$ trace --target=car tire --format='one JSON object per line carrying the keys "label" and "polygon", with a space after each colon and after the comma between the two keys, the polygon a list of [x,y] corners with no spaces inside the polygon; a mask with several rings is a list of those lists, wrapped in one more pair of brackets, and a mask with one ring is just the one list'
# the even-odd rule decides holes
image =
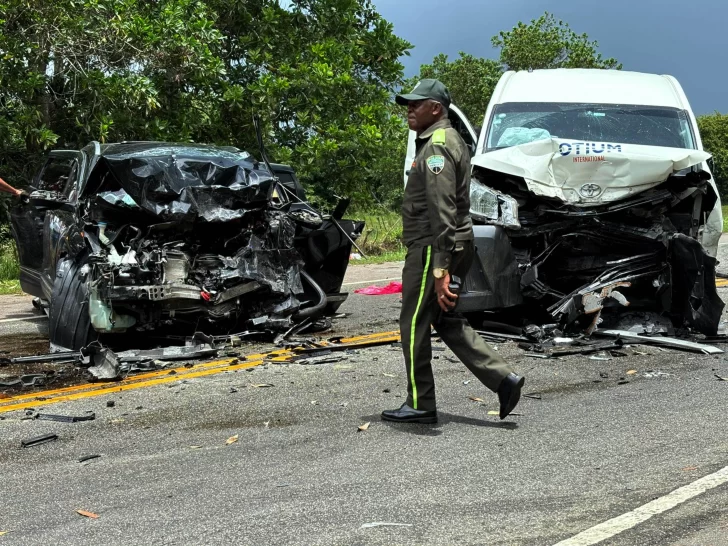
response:
{"label": "car tire", "polygon": [[88,286],[85,278],[82,278],[81,270],[86,263],[86,257],[79,259],[66,259],[59,262],[56,272],[49,309],[49,333],[51,343],[58,347],[76,351],[87,345],[99,336],[92,327],[89,312]]}

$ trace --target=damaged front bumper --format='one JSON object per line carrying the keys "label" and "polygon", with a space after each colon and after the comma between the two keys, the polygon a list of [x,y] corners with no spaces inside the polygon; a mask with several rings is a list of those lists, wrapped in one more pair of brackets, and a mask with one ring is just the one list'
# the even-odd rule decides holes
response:
{"label": "damaged front bumper", "polygon": [[[676,327],[686,327],[708,335],[716,335],[723,306],[715,285],[715,249],[704,247],[700,241],[712,240],[712,218],[721,205],[709,174],[697,167],[707,154],[686,150],[640,150],[636,160],[628,154],[615,164],[582,162],[566,165],[561,154],[551,152],[559,145],[546,141],[522,146],[528,150],[499,150],[474,159],[474,177],[471,184],[471,212],[474,222],[475,243],[479,257],[466,278],[459,308],[464,312],[495,311],[516,307],[542,323],[557,323],[566,330],[592,333],[599,325],[607,326],[626,310],[657,312],[670,318]],[[601,193],[602,199],[568,197],[579,193],[570,188],[575,185],[590,195]],[[515,166],[511,160],[514,154],[529,160]],[[531,155],[538,146],[547,150],[542,157]],[[630,157],[638,170],[629,177]],[[662,182],[655,182],[648,177],[663,176]],[[578,177],[566,169],[578,169]],[[611,182],[619,187],[611,192]]]}
{"label": "damaged front bumper", "polygon": [[246,153],[171,145],[167,148],[131,149],[103,155],[93,167],[81,200],[79,223],[87,249],[74,258],[79,265],[77,282],[84,284],[91,327],[100,334],[152,330],[163,326],[184,325],[196,329],[207,324],[212,331],[229,329],[233,324],[254,330],[284,331],[301,320],[334,312],[347,296],[340,292],[352,245],[365,225],[361,222],[325,217],[304,202],[292,202],[286,195],[294,195]]}

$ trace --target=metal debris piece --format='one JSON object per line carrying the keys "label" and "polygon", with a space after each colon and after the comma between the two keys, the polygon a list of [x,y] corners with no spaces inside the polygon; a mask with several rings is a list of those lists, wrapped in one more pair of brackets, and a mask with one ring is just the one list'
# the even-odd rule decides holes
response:
{"label": "metal debris piece", "polygon": [[26,374],[19,377],[0,382],[0,387],[8,388],[13,387],[30,387],[43,386],[46,382],[47,378],[47,374]]}
{"label": "metal debris piece", "polygon": [[476,333],[486,340],[490,341],[499,342],[514,341],[527,342],[527,343],[532,341],[530,339],[519,335],[510,334],[506,334],[498,332],[487,331],[481,330],[476,330]]}
{"label": "metal debris piece", "polygon": [[633,333],[650,335],[671,334],[674,329],[670,320],[666,317],[654,312],[645,312],[641,313],[626,313],[619,316],[619,320],[614,324],[613,329],[629,331]]}
{"label": "metal debris piece", "polygon": [[217,355],[217,349],[207,343],[182,346],[171,346],[162,348],[147,350],[133,350],[116,354],[121,363],[155,360],[163,362],[170,361],[200,359]]}
{"label": "metal debris piece", "polygon": [[615,343],[602,343],[589,346],[579,346],[569,349],[559,350],[555,350],[550,353],[550,355],[555,356],[582,355],[597,353],[608,350],[621,348],[623,344],[621,340],[618,339]]}
{"label": "metal debris piece", "polygon": [[67,416],[61,415],[40,413],[36,414],[35,418],[41,420],[48,420],[52,421],[73,423],[78,422],[89,421],[94,420],[96,416],[94,412],[90,412],[86,415],[80,416]]}
{"label": "metal debris piece", "polygon": [[8,359],[9,363],[13,364],[32,363],[48,363],[53,362],[64,363],[76,361],[80,361],[82,357],[81,352],[57,352],[33,356],[17,357]]}
{"label": "metal debris piece", "polygon": [[26,440],[21,440],[21,446],[24,448],[30,447],[57,440],[58,436],[52,433],[36,437]]}
{"label": "metal debris piece", "polygon": [[373,522],[369,523],[364,523],[361,527],[362,529],[386,526],[395,526],[412,527],[414,524],[399,523],[389,522]]}
{"label": "metal debris piece", "polygon": [[339,362],[348,358],[343,355],[331,355],[327,355],[307,358],[295,361],[298,363],[304,365],[315,365],[329,363]]}
{"label": "metal debris piece", "polygon": [[673,376],[673,374],[667,373],[660,371],[649,371],[642,374],[646,378],[664,378],[668,377]]}
{"label": "metal debris piece", "polygon": [[99,454],[89,454],[91,455],[86,455],[79,458],[78,461],[80,463],[99,458],[102,456]]}
{"label": "metal debris piece", "polygon": [[121,374],[120,363],[115,353],[109,349],[101,347],[99,344],[92,344],[81,350],[84,355],[84,361],[87,357],[93,365],[88,368],[88,372],[97,379],[104,380],[114,380],[120,378]]}
{"label": "metal debris piece", "polygon": [[707,354],[720,354],[724,353],[723,349],[686,340],[659,336],[651,337],[639,335],[628,331],[620,330],[596,330],[595,335],[607,337],[614,337],[625,341],[643,344],[651,344]]}

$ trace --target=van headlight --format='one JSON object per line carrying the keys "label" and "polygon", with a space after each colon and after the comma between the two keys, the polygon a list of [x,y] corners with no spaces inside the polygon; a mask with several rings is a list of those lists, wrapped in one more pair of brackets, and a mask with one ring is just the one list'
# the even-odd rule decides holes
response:
{"label": "van headlight", "polygon": [[487,224],[496,225],[512,228],[519,228],[521,227],[518,217],[518,203],[514,198],[486,186],[476,179],[471,179],[470,190],[470,212],[471,216],[484,222]]}

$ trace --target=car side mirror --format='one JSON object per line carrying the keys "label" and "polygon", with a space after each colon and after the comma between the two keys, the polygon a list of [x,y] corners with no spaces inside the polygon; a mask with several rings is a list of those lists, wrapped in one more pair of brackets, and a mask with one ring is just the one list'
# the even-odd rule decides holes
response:
{"label": "car side mirror", "polygon": [[715,162],[714,157],[711,156],[711,157],[706,160],[706,162],[708,166],[711,173],[715,173]]}

